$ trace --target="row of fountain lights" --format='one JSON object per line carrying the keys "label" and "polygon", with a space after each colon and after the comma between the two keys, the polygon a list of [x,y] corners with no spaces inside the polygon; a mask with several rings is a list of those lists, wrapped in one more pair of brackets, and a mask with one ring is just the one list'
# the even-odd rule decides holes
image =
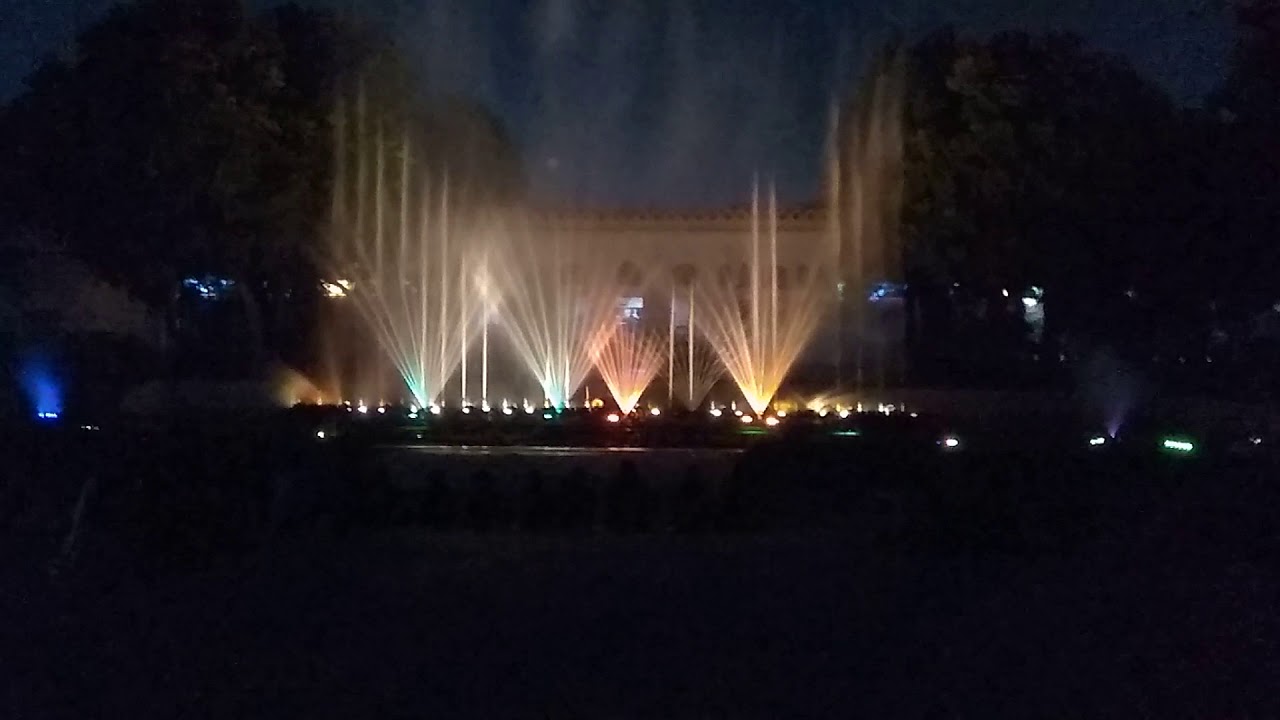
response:
{"label": "row of fountain lights", "polygon": [[[751,425],[756,422],[757,417],[736,407],[736,402],[726,406],[717,406],[713,403],[707,413],[717,419],[731,415],[744,425]],[[1159,445],[1161,450],[1180,455],[1191,455],[1198,449],[1191,439],[1179,437],[1161,438]],[[821,418],[836,417],[843,420],[852,416],[869,412],[860,402],[854,408],[823,406],[813,411]],[[661,416],[662,412],[659,407],[650,407],[647,411],[633,410],[625,416],[617,412],[610,412],[604,416],[607,423],[620,424],[625,417]],[[425,414],[437,416],[444,412],[444,405],[433,404],[425,408],[409,405],[407,418],[417,420]],[[347,411],[364,415],[373,412],[385,416],[390,406],[381,404],[372,409],[363,402],[353,405],[349,402],[343,402]],[[778,410],[774,413],[764,415],[761,423],[770,428],[779,426],[789,413],[784,410]],[[962,444],[960,438],[952,433],[939,438],[938,445],[946,450],[959,450]],[[1114,441],[1104,434],[1089,437],[1088,446],[1103,447]],[[465,415],[477,410],[487,415],[493,411],[487,402],[478,406],[464,405],[461,410]],[[891,404],[879,404],[874,413],[887,415],[906,410]],[[502,415],[513,416],[518,412],[516,406],[504,401],[500,408]],[[542,409],[542,418],[549,421],[556,416],[554,408],[548,401]],[[526,401],[518,408],[524,415],[534,415],[539,410]],[[1261,445],[1261,437],[1250,437],[1250,444]],[[857,431],[836,432],[839,435],[858,435]],[[315,433],[320,440],[327,436],[322,429]],[[917,412],[909,412],[911,418],[919,417]],[[585,408],[589,410],[599,409],[599,405]]]}
{"label": "row of fountain lights", "polygon": [[[738,408],[736,402],[732,402],[727,406],[718,406],[713,402],[707,412],[710,417],[718,419],[728,416],[735,417],[743,426],[750,426],[756,423],[757,417]],[[822,406],[810,409],[820,418],[837,417],[843,421],[856,413],[860,414],[870,412],[859,402],[852,408],[841,406]],[[646,410],[635,409],[628,413],[610,412],[605,415],[605,421],[610,424],[619,424],[627,417],[660,417],[663,411],[654,405]],[[348,401],[342,403],[347,412],[368,415],[371,411],[382,416],[388,413],[390,407],[384,403],[372,408],[362,401],[354,405]],[[432,404],[424,408],[410,404],[408,408],[407,418],[413,420],[421,419],[425,415],[440,416],[446,408],[441,404]],[[767,428],[777,427],[788,415],[787,410],[779,409],[771,414],[763,414],[759,420]],[[904,408],[889,404],[880,403],[874,412],[888,416],[896,412],[906,412]],[[471,414],[475,409],[486,415],[493,411],[487,402],[477,406],[466,404],[461,409],[462,414]],[[946,449],[957,449],[960,444],[958,438],[948,435],[938,442]],[[542,408],[543,420],[551,420],[557,416],[554,406],[548,400]],[[518,414],[517,407],[504,400],[500,407],[502,415],[511,416]],[[526,400],[518,409],[526,415],[534,415],[538,410]],[[596,404],[589,404],[585,409],[592,411],[603,407],[599,400]],[[857,435],[857,431],[836,432],[840,435]],[[322,430],[316,433],[321,440],[326,436]],[[917,412],[909,412],[911,418],[919,417]]]}
{"label": "row of fountain lights", "polygon": [[[859,414],[869,412],[860,402],[852,408],[839,405],[814,407],[809,408],[821,418],[826,418],[831,415],[846,419],[855,413]],[[750,424],[756,421],[754,416],[738,408],[736,401],[726,406],[717,406],[713,401],[707,413],[712,417],[719,418],[731,414],[744,424]],[[419,419],[423,414],[440,415],[445,409],[444,404],[433,404],[423,408],[411,403],[408,407],[408,419]],[[619,423],[625,415],[635,416],[640,415],[660,416],[662,412],[659,407],[654,406],[645,411],[637,409],[625,414],[610,412],[604,417],[608,423]],[[780,420],[787,417],[788,411],[779,409],[773,415],[762,415],[764,424],[772,427],[778,425]],[[341,404],[349,412],[368,414],[371,409],[363,400],[354,405],[348,400]],[[460,408],[462,413],[469,414],[478,409],[481,413],[488,414],[493,411],[489,403],[484,402],[477,406],[467,403]],[[905,412],[905,408],[890,404],[879,403],[875,411],[878,414],[890,415],[896,412]],[[500,407],[503,415],[516,415],[517,406],[504,400]],[[550,401],[545,401],[542,409],[546,420],[554,417],[555,409]],[[534,415],[538,410],[526,400],[519,407],[527,415]],[[582,409],[595,410],[603,408],[603,402],[597,399]],[[385,403],[381,403],[372,410],[378,414],[386,414],[390,406]],[[918,413],[910,412],[910,417],[918,417]],[[579,409],[571,404],[570,409]]]}

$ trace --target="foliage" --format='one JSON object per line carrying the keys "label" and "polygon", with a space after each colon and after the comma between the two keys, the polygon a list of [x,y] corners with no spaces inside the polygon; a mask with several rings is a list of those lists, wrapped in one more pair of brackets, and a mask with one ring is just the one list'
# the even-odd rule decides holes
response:
{"label": "foliage", "polygon": [[515,152],[496,121],[473,107],[457,101],[442,112],[432,112],[415,91],[413,77],[390,42],[331,12],[285,5],[253,18],[237,0],[145,0],[119,7],[82,35],[74,58],[48,61],[28,80],[29,89],[0,112],[0,130],[8,139],[0,192],[9,219],[60,237],[99,269],[154,304],[167,302],[179,277],[212,273],[240,279],[239,286],[259,295],[269,286],[277,297],[315,284],[328,217],[333,149],[332,115],[335,97],[358,77],[380,111],[411,119],[431,141],[432,150],[476,151],[509,174],[501,180],[514,193]]}
{"label": "foliage", "polygon": [[1280,0],[1236,0],[1232,4],[1239,32],[1226,78],[1220,88],[1209,97],[1201,135],[1212,143],[1213,155],[1207,159],[1206,184],[1212,192],[1214,216],[1224,262],[1221,285],[1234,291],[1238,303],[1253,311],[1276,302],[1275,281],[1280,272],[1280,249],[1274,241],[1275,228],[1280,226],[1280,146],[1275,139],[1280,136]]}
{"label": "foliage", "polygon": [[1053,34],[1033,38],[1023,33],[1003,33],[982,41],[959,37],[949,28],[927,37],[913,48],[907,112],[907,167],[904,221],[909,276],[939,285],[958,283],[975,297],[996,297],[1004,288],[1019,292],[1032,284],[1046,288],[1051,320],[1059,331],[1106,328],[1105,315],[1125,291],[1164,275],[1164,251],[1187,246],[1169,204],[1184,173],[1179,115],[1165,94],[1141,78],[1125,60],[1087,50],[1077,36]]}

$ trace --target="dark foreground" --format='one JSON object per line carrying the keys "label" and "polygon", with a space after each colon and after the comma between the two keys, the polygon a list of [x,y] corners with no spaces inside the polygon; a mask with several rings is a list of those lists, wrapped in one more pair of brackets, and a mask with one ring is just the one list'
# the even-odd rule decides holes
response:
{"label": "dark foreground", "polygon": [[[12,718],[103,717],[375,717],[688,718],[871,717],[1271,717],[1280,706],[1280,583],[1269,469],[1228,464],[1177,467],[1119,459],[1114,478],[1133,473],[1133,490],[1103,493],[1085,476],[1079,482],[1085,501],[1065,503],[1061,494],[1010,492],[1011,479],[976,479],[977,462],[991,462],[997,477],[1028,470],[1025,464],[987,459],[953,466],[950,477],[938,477],[941,465],[902,470],[915,492],[845,495],[836,505],[841,519],[811,527],[723,500],[705,523],[615,521],[528,529],[514,512],[478,527],[463,501],[457,523],[434,515],[385,517],[366,509],[357,521],[272,522],[253,541],[192,547],[190,536],[147,530],[141,543],[124,522],[147,524],[106,501],[70,557],[26,524],[13,522],[3,552],[2,717]],[[750,463],[808,473],[806,463],[755,454]],[[755,498],[777,503],[778,486],[757,483]],[[983,489],[941,493],[942,483]],[[807,463],[829,464],[831,458],[809,452]],[[1068,517],[1070,528],[1041,520]]]}

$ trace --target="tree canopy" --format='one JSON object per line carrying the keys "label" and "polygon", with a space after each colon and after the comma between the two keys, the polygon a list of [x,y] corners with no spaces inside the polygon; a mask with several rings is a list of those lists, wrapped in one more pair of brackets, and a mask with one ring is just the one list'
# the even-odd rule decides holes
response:
{"label": "tree canopy", "polygon": [[116,8],[82,35],[73,58],[47,60],[28,81],[28,89],[0,113],[0,130],[8,140],[2,164],[4,209],[10,220],[61,239],[98,268],[151,302],[164,302],[180,276],[212,273],[239,279],[255,290],[270,280],[278,286],[315,281],[315,264],[321,260],[333,156],[331,118],[339,86],[363,76],[373,99],[419,124],[438,154],[475,150],[503,172],[506,191],[516,192],[518,163],[514,150],[498,123],[473,105],[457,102],[442,108],[426,108],[416,92],[412,76],[388,40],[334,13],[286,5],[253,17],[238,0],[143,0]]}
{"label": "tree canopy", "polygon": [[[956,283],[981,298],[1034,285],[1045,289],[1049,322],[1054,332],[1123,338],[1167,318],[1203,314],[1211,304],[1249,306],[1241,296],[1262,279],[1244,232],[1229,230],[1249,213],[1236,203],[1224,158],[1230,147],[1216,119],[1202,112],[1177,108],[1165,92],[1139,75],[1125,59],[1089,50],[1077,36],[1003,33],[984,39],[965,38],[946,28],[920,41],[912,50],[906,117],[906,194],[903,223],[909,277],[946,287]],[[1237,287],[1224,287],[1223,276],[1237,278]]]}

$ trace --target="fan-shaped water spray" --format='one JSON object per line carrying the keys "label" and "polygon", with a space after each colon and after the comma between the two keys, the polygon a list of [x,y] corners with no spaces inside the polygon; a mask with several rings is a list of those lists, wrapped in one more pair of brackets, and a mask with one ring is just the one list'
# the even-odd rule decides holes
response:
{"label": "fan-shaped water spray", "polygon": [[[793,279],[784,290],[779,287],[777,248],[778,241],[776,196],[771,188],[767,210],[761,210],[758,185],[753,188],[751,227],[746,249],[749,259],[745,284],[722,282],[700,283],[697,288],[698,307],[703,318],[699,327],[756,414],[764,411],[793,365],[814,335],[824,314],[834,300],[834,289],[820,284],[825,273],[814,273],[811,277]],[[817,265],[834,263],[834,254],[818,249],[818,254],[831,256],[813,258]]]}
{"label": "fan-shaped water spray", "polygon": [[494,282],[501,290],[497,318],[517,355],[540,386],[545,401],[559,408],[564,407],[590,371],[596,350],[606,344],[617,327],[617,284],[600,254],[582,246],[577,237],[550,229],[534,233],[529,217],[512,212],[495,235],[496,250],[489,256],[489,271]]}
{"label": "fan-shaped water spray", "polygon": [[624,415],[631,412],[661,367],[663,360],[663,346],[660,337],[631,326],[619,328],[595,354],[595,366]]}
{"label": "fan-shaped water spray", "polygon": [[415,403],[425,406],[435,402],[460,363],[469,337],[476,332],[484,305],[475,300],[474,274],[477,266],[476,224],[468,214],[456,211],[448,179],[433,181],[425,170],[420,170],[409,133],[368,110],[362,93],[355,102],[354,118],[348,118],[346,103],[339,103],[334,125],[336,161],[332,208],[332,256],[337,274],[345,279],[345,292],[406,385]]}

